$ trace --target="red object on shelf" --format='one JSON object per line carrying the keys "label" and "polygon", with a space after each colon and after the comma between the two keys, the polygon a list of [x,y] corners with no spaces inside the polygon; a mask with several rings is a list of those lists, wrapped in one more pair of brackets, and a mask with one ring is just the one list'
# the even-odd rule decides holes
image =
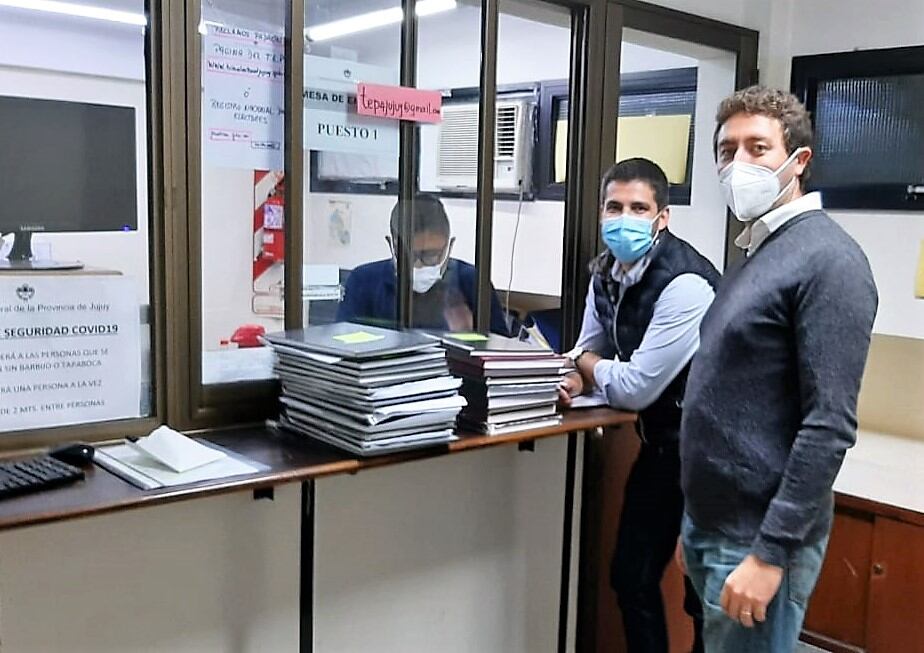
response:
{"label": "red object on shelf", "polygon": [[254,324],[246,324],[237,328],[232,335],[230,340],[238,345],[239,348],[259,347],[263,346],[258,339],[259,336],[265,335],[265,329],[263,326]]}

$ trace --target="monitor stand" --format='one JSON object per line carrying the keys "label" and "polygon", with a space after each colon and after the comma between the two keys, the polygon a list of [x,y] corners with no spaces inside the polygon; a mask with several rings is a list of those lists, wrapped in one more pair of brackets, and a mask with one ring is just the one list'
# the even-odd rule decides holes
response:
{"label": "monitor stand", "polygon": [[15,231],[13,246],[7,259],[0,258],[0,273],[57,270],[75,270],[84,268],[83,262],[75,261],[35,260],[32,255],[31,242],[32,233],[24,231]]}

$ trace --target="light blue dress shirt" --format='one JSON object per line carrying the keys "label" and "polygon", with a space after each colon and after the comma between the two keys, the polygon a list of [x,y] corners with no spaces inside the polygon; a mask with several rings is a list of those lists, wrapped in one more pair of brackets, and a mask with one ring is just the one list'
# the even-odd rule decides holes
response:
{"label": "light blue dress shirt", "polygon": [[[639,346],[627,362],[605,359],[598,362],[593,371],[596,385],[603,393],[611,407],[634,411],[639,411],[651,405],[690,361],[699,347],[699,326],[715,295],[713,289],[703,277],[690,273],[678,276],[667,285],[656,302],[652,319]],[[595,309],[595,294],[592,281],[586,298],[582,329],[576,345],[595,352],[610,350],[615,342],[615,334],[606,334]],[[613,278],[620,283],[620,303],[627,288],[639,283],[650,262],[650,258],[645,256],[627,271],[617,265],[613,267]],[[618,316],[618,303],[614,314]]]}

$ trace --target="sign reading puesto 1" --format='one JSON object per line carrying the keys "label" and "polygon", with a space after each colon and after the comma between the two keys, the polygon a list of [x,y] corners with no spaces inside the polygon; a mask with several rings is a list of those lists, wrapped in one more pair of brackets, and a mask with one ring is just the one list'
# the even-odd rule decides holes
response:
{"label": "sign reading puesto 1", "polygon": [[12,275],[0,277],[0,431],[12,431],[135,417],[139,416],[140,388],[139,308],[134,284],[130,278],[114,275],[83,275],[74,277]]}
{"label": "sign reading puesto 1", "polygon": [[394,82],[398,73],[388,68],[348,61],[305,55],[306,87],[303,93],[305,112],[305,145],[307,149],[331,152],[339,152],[396,157],[399,143],[397,124],[361,115],[357,109],[357,83],[364,80],[388,83]]}

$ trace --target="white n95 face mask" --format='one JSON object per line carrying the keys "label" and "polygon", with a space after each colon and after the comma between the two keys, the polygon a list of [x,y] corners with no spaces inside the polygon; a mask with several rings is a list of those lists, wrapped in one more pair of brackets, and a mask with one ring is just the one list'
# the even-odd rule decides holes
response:
{"label": "white n95 face mask", "polygon": [[427,266],[413,269],[413,291],[420,294],[428,292],[441,278],[443,271],[442,264],[434,266]]}
{"label": "white n95 face mask", "polygon": [[796,158],[805,148],[797,148],[778,169],[772,170],[763,166],[736,161],[729,164],[719,172],[719,181],[726,203],[739,221],[748,222],[759,218],[771,210],[774,204],[799,181],[795,175],[785,187],[781,188],[779,175],[791,165]]}

